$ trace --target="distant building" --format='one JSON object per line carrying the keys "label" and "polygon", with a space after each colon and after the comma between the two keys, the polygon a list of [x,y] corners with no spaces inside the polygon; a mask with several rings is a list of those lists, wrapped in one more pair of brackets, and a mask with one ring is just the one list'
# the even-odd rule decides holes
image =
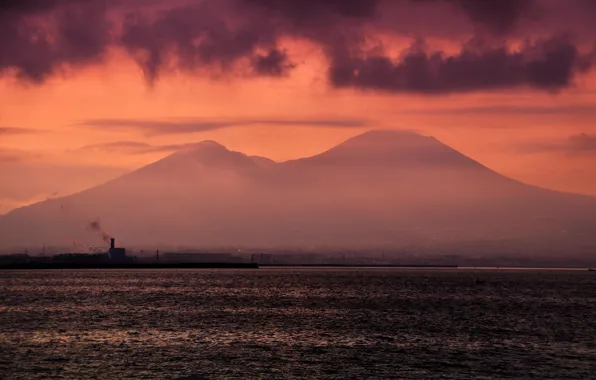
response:
{"label": "distant building", "polygon": [[115,239],[111,237],[110,242],[109,256],[112,261],[125,261],[129,260],[129,259],[126,254],[126,249],[124,248],[116,248],[115,245]]}
{"label": "distant building", "polygon": [[119,248],[115,247],[115,239],[111,238],[110,248],[107,252],[99,253],[80,253],[76,252],[60,253],[52,258],[52,261],[63,263],[92,263],[117,262],[131,261],[131,259],[127,257],[125,248]]}

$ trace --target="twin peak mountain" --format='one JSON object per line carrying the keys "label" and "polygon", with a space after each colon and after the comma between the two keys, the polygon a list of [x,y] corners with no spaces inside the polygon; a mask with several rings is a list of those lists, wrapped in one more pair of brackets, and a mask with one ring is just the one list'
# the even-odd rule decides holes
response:
{"label": "twin peak mountain", "polygon": [[216,142],[206,141],[178,151],[156,162],[96,187],[70,196],[50,200],[15,210],[0,218],[0,246],[63,245],[73,241],[93,243],[97,238],[86,229],[89,221],[99,218],[106,229],[129,245],[153,245],[168,244],[200,247],[303,248],[326,247],[360,249],[403,249],[409,247],[446,247],[474,243],[476,248],[496,251],[509,247],[530,252],[563,251],[594,248],[596,232],[596,198],[558,192],[532,186],[504,177],[433,138],[405,131],[371,131],[355,137],[319,155],[280,163],[231,151]]}

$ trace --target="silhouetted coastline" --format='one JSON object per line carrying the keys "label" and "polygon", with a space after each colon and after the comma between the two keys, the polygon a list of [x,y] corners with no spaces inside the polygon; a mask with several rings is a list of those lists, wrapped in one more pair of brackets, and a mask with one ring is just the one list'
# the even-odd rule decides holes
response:
{"label": "silhouetted coastline", "polygon": [[258,264],[254,261],[248,262],[229,261],[229,256],[220,254],[202,254],[203,261],[192,261],[202,256],[195,254],[165,254],[166,261],[160,261],[158,249],[156,252],[155,261],[140,261],[137,257],[127,255],[126,248],[115,247],[115,238],[106,235],[106,240],[110,240],[110,247],[106,252],[90,253],[60,253],[51,257],[30,256],[26,253],[7,255],[0,258],[0,270],[39,269],[145,269],[224,268],[259,268]]}
{"label": "silhouetted coastline", "polygon": [[68,262],[64,263],[52,262],[32,262],[30,263],[11,263],[0,266],[0,270],[27,270],[62,269],[188,269],[211,268],[240,269],[256,269],[260,267],[257,263],[225,263],[221,262],[217,263],[82,263]]}

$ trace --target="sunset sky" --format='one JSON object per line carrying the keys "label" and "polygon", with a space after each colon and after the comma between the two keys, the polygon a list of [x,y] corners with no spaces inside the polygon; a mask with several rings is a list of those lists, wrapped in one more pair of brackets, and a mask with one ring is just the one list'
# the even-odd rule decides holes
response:
{"label": "sunset sky", "polygon": [[596,23],[596,2],[592,0],[109,0],[3,0],[0,7],[0,214],[30,203],[76,192],[157,160],[186,145],[204,140],[215,140],[233,150],[280,161],[317,154],[351,137],[371,129],[408,129],[432,136],[500,173],[525,182],[554,189],[596,195]]}

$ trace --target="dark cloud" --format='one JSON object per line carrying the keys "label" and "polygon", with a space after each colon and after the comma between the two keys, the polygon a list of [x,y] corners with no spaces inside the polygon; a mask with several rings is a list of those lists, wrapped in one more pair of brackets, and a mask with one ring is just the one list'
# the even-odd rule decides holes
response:
{"label": "dark cloud", "polygon": [[252,61],[252,66],[256,74],[260,76],[282,76],[287,74],[289,70],[293,69],[295,66],[288,58],[286,51],[281,51],[277,49],[272,49],[266,54],[257,54]]}
{"label": "dark cloud", "polygon": [[[521,52],[512,52],[502,47],[467,45],[459,55],[447,56],[441,53],[409,49],[398,62],[380,54],[373,55],[359,54],[367,43],[385,33],[412,33],[397,27],[392,28],[382,16],[390,14],[392,24],[399,25],[409,18],[408,10],[437,8],[445,11],[440,23],[449,24],[465,14],[481,34],[485,29],[504,38],[530,17],[541,16],[543,2],[532,0],[196,0],[147,1],[128,0],[9,0],[0,3],[0,35],[11,37],[0,39],[0,74],[13,73],[21,79],[41,83],[50,76],[102,61],[109,47],[124,48],[141,66],[149,83],[154,83],[163,72],[179,71],[216,77],[234,75],[283,77],[297,66],[282,45],[286,38],[306,40],[318,45],[331,61],[330,82],[337,86],[396,92],[442,93],[528,86],[548,91],[569,87],[576,72],[590,69],[571,40],[553,39],[526,46]],[[433,30],[433,24],[422,19],[419,28]],[[589,3],[576,2],[574,6],[587,9]]]}
{"label": "dark cloud", "polygon": [[512,30],[516,24],[525,16],[529,15],[536,9],[537,5],[535,0],[442,0],[453,3],[469,15],[470,19],[475,22],[486,26],[495,32],[504,33]]}
{"label": "dark cloud", "polygon": [[350,87],[391,92],[405,92],[434,94],[502,89],[526,86],[549,91],[558,90],[572,85],[576,74],[590,69],[592,62],[592,56],[582,56],[574,44],[565,38],[555,37],[532,44],[526,44],[520,51],[513,51],[504,46],[492,46],[477,40],[469,41],[457,55],[447,55],[440,51],[428,52],[422,44],[415,44],[398,60],[394,60],[387,56],[374,54],[361,57],[351,57],[346,54],[333,57],[329,75],[332,85],[336,87]]}
{"label": "dark cloud", "polygon": [[381,0],[303,0],[299,1],[287,0],[241,0],[245,3],[262,7],[272,11],[286,18],[301,22],[308,22],[318,18],[325,18],[338,16],[356,19],[369,18],[373,17],[376,13]]}
{"label": "dark cloud", "polygon": [[159,121],[124,119],[94,119],[81,122],[79,125],[100,128],[131,129],[143,131],[147,136],[157,135],[198,133],[233,127],[260,125],[289,126],[312,126],[334,128],[358,128],[367,126],[367,122],[359,119],[323,119],[319,120],[315,119],[310,120],[272,119],[217,120],[207,120]]}
{"label": "dark cloud", "polygon": [[[297,2],[286,0],[237,0],[229,2],[223,1],[216,7],[208,1],[196,6],[171,10],[161,13],[157,19],[150,22],[139,18],[129,19],[122,40],[124,45],[140,62],[149,81],[153,83],[161,71],[170,69],[195,70],[207,67],[223,72],[232,72],[238,63],[246,60],[253,73],[262,76],[283,76],[295,67],[287,53],[279,48],[278,41],[283,37],[305,38],[322,46],[331,61],[329,76],[331,85],[393,92],[440,93],[477,91],[526,86],[549,91],[562,89],[572,85],[575,74],[589,70],[590,63],[569,39],[553,38],[526,45],[520,52],[510,51],[504,46],[492,46],[475,41],[466,45],[458,56],[446,56],[440,52],[429,52],[414,48],[406,52],[404,58],[397,62],[383,55],[353,54],[361,50],[370,33],[375,33],[375,21],[379,12],[398,4],[444,4],[451,5],[468,15],[472,21],[500,34],[510,30],[536,7],[536,1],[496,0],[375,0],[306,0]],[[233,23],[228,17],[238,11],[245,17],[241,23]]]}
{"label": "dark cloud", "polygon": [[523,145],[520,150],[525,153],[560,153],[568,155],[583,155],[590,154],[588,155],[596,154],[596,135],[584,133],[569,136],[565,141],[549,141],[537,142]]}
{"label": "dark cloud", "polygon": [[67,3],[82,3],[92,1],[90,0],[3,0],[0,4],[0,12],[17,12],[23,14],[28,14],[42,12],[53,9],[58,6]]}
{"label": "dark cloud", "polygon": [[[101,0],[93,2],[89,1],[41,1],[26,0],[2,2],[0,9],[0,35],[4,36],[0,41],[0,73],[6,70],[13,70],[19,78],[35,82],[41,82],[48,77],[67,68],[101,61],[102,56],[110,41],[110,27],[105,15],[107,3]],[[41,21],[30,16],[38,16],[42,12],[46,18]]]}
{"label": "dark cloud", "polygon": [[[160,12],[157,18],[151,19],[137,15],[129,16],[125,21],[121,43],[137,60],[143,68],[146,77],[151,82],[157,78],[162,70],[172,70],[195,71],[206,68],[223,72],[231,72],[237,70],[236,65],[244,59],[260,61],[269,57],[260,55],[260,51],[277,51],[277,35],[269,21],[247,17],[242,22],[232,21],[233,9],[229,9],[229,14],[223,11],[229,2],[224,1],[218,4],[210,0],[193,6],[173,9]],[[270,63],[277,58],[280,70],[284,68],[286,56],[279,54],[268,58]],[[271,69],[259,74],[272,74]],[[280,56],[284,62],[279,61]]]}
{"label": "dark cloud", "polygon": [[286,19],[293,21],[296,25],[310,27],[318,21],[337,21],[338,17],[356,20],[367,20],[374,19],[379,13],[393,6],[404,4],[411,6],[420,4],[425,5],[431,5],[441,3],[449,4],[454,8],[465,13],[472,22],[486,27],[493,32],[504,33],[511,31],[520,20],[529,15],[536,13],[538,6],[535,0],[303,0],[299,1],[291,0],[240,0],[245,3],[265,8]]}
{"label": "dark cloud", "polygon": [[[596,2],[595,2],[592,0],[580,0],[582,4],[581,3],[582,7],[583,8],[593,12],[596,12]],[[564,1],[568,3],[568,0],[562,0],[560,1]]]}

